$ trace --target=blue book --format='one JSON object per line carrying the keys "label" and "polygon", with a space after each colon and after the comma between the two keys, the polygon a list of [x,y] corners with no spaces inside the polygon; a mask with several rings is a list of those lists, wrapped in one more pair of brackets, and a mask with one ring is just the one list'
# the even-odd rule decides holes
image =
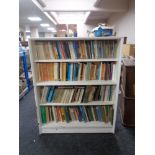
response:
{"label": "blue book", "polygon": [[99,107],[96,107],[97,116],[99,121],[102,121],[102,116],[100,112]]}
{"label": "blue book", "polygon": [[62,59],[62,56],[60,51],[59,42],[56,42],[56,47],[58,54],[59,58]]}
{"label": "blue book", "polygon": [[103,121],[104,114],[101,107],[102,106],[98,106],[100,114],[102,121]]}
{"label": "blue book", "polygon": [[70,76],[71,72],[71,64],[69,62],[67,65],[68,74],[67,72],[67,80],[70,81],[71,80]]}
{"label": "blue book", "polygon": [[74,53],[77,60],[78,57],[77,48],[78,48],[75,41],[73,41],[73,45]]}
{"label": "blue book", "polygon": [[95,58],[94,51],[94,44],[92,40],[91,43],[91,50],[92,58]]}
{"label": "blue book", "polygon": [[53,98],[54,94],[54,87],[52,87],[49,94],[48,98],[48,102],[51,102]]}
{"label": "blue book", "polygon": [[73,76],[73,80],[76,80],[76,64],[73,64],[73,73],[74,71]]}
{"label": "blue book", "polygon": [[101,68],[101,63],[99,63],[98,68],[98,78],[97,76],[98,80],[100,80]]}
{"label": "blue book", "polygon": [[48,90],[46,96],[46,101],[48,101],[48,99],[51,89],[51,87],[48,87]]}
{"label": "blue book", "polygon": [[82,115],[82,120],[86,122],[87,121],[84,110],[82,106],[80,106],[80,111]]}

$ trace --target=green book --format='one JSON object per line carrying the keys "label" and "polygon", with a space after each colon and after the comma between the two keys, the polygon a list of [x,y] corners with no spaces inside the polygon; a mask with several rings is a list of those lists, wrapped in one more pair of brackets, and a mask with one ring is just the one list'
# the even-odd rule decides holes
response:
{"label": "green book", "polygon": [[42,123],[46,123],[46,111],[44,106],[41,106],[40,109],[41,113]]}

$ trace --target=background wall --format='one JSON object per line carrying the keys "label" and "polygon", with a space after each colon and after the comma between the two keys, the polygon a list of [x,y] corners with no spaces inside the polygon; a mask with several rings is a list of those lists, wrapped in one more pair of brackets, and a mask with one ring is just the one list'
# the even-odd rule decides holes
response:
{"label": "background wall", "polygon": [[135,42],[135,2],[134,0],[130,0],[129,3],[129,7],[128,12],[121,14],[123,13],[119,14],[121,13],[114,14],[109,18],[108,23],[109,24],[113,26],[115,26],[116,34],[118,36],[124,36],[122,37],[126,36],[127,38],[127,43],[132,44],[136,43]]}
{"label": "background wall", "polygon": [[77,24],[77,29],[78,37],[87,37],[88,35],[87,34],[87,30],[91,30],[95,27],[97,27],[92,25],[87,25],[82,23],[80,24],[81,23]]}

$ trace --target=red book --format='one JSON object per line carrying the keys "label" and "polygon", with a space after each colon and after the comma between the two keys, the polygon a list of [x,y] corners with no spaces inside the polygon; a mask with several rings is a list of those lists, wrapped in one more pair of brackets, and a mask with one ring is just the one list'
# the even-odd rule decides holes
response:
{"label": "red book", "polygon": [[66,57],[64,49],[62,42],[59,42],[60,47],[60,51],[62,54],[63,59],[66,59]]}

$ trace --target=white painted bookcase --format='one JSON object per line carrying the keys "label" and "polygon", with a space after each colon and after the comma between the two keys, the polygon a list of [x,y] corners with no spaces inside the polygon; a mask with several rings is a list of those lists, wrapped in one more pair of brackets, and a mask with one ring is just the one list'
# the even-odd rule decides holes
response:
{"label": "white painted bookcase", "polygon": [[[69,38],[59,37],[57,38],[30,38],[29,40],[30,54],[31,62],[33,77],[34,92],[36,105],[36,109],[38,122],[39,132],[40,134],[45,133],[114,133],[115,131],[116,118],[119,87],[120,74],[121,64],[121,55],[123,40],[123,38],[119,37],[97,37],[91,38],[85,37]],[[97,101],[86,103],[70,103],[66,104],[62,103],[47,103],[43,105],[52,106],[76,106],[85,105],[89,106],[94,105],[113,105],[114,110],[113,119],[113,124],[96,121],[90,122],[80,122],[74,121],[69,123],[63,122],[52,122],[54,121],[44,124],[42,124],[40,112],[40,107],[42,103],[40,103],[39,94],[39,90],[41,86],[61,86],[70,85],[115,85],[116,87],[114,93],[113,101],[106,101],[108,102],[101,101]],[[70,41],[75,40],[117,40],[118,45],[117,47],[116,54],[116,58],[111,58],[91,59],[61,59],[41,60],[37,60],[34,55],[35,55],[35,42],[38,41],[58,41],[60,40]],[[53,81],[41,82],[37,82],[37,66],[36,64],[40,62],[114,62],[116,63],[115,74],[115,80],[100,80],[80,81]]]}

